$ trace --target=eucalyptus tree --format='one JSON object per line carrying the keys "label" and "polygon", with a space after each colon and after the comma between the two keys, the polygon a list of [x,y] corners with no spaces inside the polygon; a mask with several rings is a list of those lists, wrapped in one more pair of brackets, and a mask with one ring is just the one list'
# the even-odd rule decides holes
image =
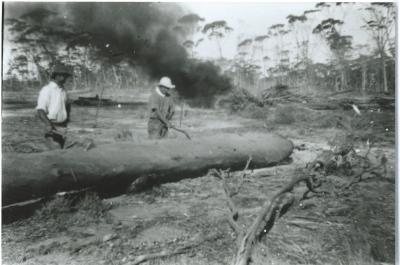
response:
{"label": "eucalyptus tree", "polygon": [[[32,56],[38,56],[43,59],[48,60],[51,66],[57,59],[57,55],[61,47],[64,47],[66,42],[73,39],[76,35],[70,23],[56,12],[43,8],[38,8],[29,11],[17,18],[10,18],[5,21],[6,25],[8,25],[13,37],[11,41],[26,47],[31,55]],[[38,57],[35,58],[35,63],[38,63]]]}
{"label": "eucalyptus tree", "polygon": [[253,55],[252,51],[252,47],[253,41],[251,38],[246,38],[238,43],[237,47],[239,55],[245,55],[242,57],[244,61],[249,62],[252,60],[252,55]]}
{"label": "eucalyptus tree", "polygon": [[303,14],[299,16],[290,14],[285,18],[287,18],[289,27],[293,33],[296,42],[297,50],[297,54],[296,56],[297,62],[300,62],[308,59],[308,43],[309,39],[307,35],[303,35],[305,34],[304,29],[304,22],[308,20],[307,19],[306,15]]}
{"label": "eucalyptus tree", "polygon": [[265,55],[265,43],[268,38],[269,40],[269,35],[259,35],[254,38],[253,52],[253,56],[254,56],[256,61],[259,61],[262,67],[262,70],[263,76],[265,75],[266,67],[264,59]]}
{"label": "eucalyptus tree", "polygon": [[382,74],[383,82],[383,89],[385,93],[389,92],[388,87],[387,73],[386,66],[386,62],[389,56],[390,55],[394,60],[395,56],[395,38],[394,34],[395,22],[395,8],[394,3],[388,2],[381,2],[377,3],[372,3],[364,9],[364,24],[362,27],[368,31],[376,47],[377,53],[379,54]]}
{"label": "eucalyptus tree", "polygon": [[204,18],[203,18],[196,14],[193,13],[185,15],[178,19],[178,23],[181,25],[183,25],[188,32],[189,36],[192,37],[200,28],[198,27],[199,23],[204,21]]}
{"label": "eucalyptus tree", "polygon": [[268,29],[268,35],[272,37],[271,38],[275,39],[275,50],[276,54],[275,59],[275,64],[280,77],[280,82],[283,82],[283,76],[287,70],[285,66],[283,65],[287,63],[286,60],[289,60],[288,54],[286,53],[287,49],[287,44],[288,44],[285,39],[285,35],[286,37],[290,31],[291,30],[288,30],[284,24],[273,24],[275,25],[271,25]]}
{"label": "eucalyptus tree", "polygon": [[64,49],[69,52],[74,49],[69,46],[69,42],[73,43],[80,37],[81,33],[75,31],[70,23],[56,12],[43,8],[39,8],[28,11],[17,18],[10,18],[5,20],[5,24],[11,34],[11,40],[17,49],[19,53],[23,53],[27,56],[27,60],[36,66],[41,86],[49,80],[49,71],[57,60],[67,64],[69,63],[69,56],[62,55]]}
{"label": "eucalyptus tree", "polygon": [[353,37],[348,35],[341,35],[337,28],[343,25],[343,21],[331,18],[327,18],[329,19],[324,20],[314,28],[313,33],[318,34],[325,40],[329,47],[339,67],[340,75],[340,85],[337,81],[336,85],[338,90],[342,90],[347,89],[347,78],[348,80],[346,69],[346,57],[348,53],[352,48],[352,41]]}
{"label": "eucalyptus tree", "polygon": [[233,31],[233,28],[232,28],[228,26],[226,21],[222,20],[218,20],[207,24],[203,26],[202,33],[207,35],[209,39],[214,39],[216,42],[218,49],[220,57],[221,58],[223,58],[221,42],[224,37],[229,33]]}
{"label": "eucalyptus tree", "polygon": [[195,43],[191,40],[187,40],[185,41],[181,44],[185,47],[192,58],[194,57],[194,51]]}
{"label": "eucalyptus tree", "polygon": [[201,28],[200,26],[199,28],[199,23],[203,22],[204,20],[205,19],[196,14],[192,13],[185,15],[178,19],[178,21],[179,25],[175,27],[180,29],[178,35],[183,36],[184,40],[182,41],[182,45],[185,47],[188,52],[188,53],[193,59],[194,55],[194,48],[198,46],[197,42],[197,40],[195,44],[194,36]]}
{"label": "eucalyptus tree", "polygon": [[[296,61],[297,59],[296,65],[303,65],[305,68],[307,76],[308,74],[308,69],[311,63],[310,52],[310,47],[312,40],[312,28],[314,25],[316,12],[317,13],[321,11],[318,9],[309,9],[311,10],[306,10],[300,15],[295,15],[291,14],[286,17],[288,21],[288,25],[295,40],[296,44]],[[311,76],[308,76],[307,80],[309,80]]]}

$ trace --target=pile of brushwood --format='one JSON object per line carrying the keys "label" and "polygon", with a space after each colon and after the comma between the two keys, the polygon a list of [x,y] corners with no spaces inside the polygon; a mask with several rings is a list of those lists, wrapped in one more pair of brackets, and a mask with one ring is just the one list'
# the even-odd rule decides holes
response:
{"label": "pile of brushwood", "polygon": [[309,108],[315,110],[350,110],[354,108],[354,106],[361,110],[373,110],[377,111],[386,110],[394,110],[395,106],[395,98],[387,95],[362,95],[349,91],[338,92],[329,94],[322,92],[313,95],[304,93],[298,89],[293,89],[285,85],[281,85],[277,85],[266,89],[259,95],[254,95],[246,89],[236,89],[229,94],[229,95],[218,102],[219,105],[228,105],[228,106],[232,112],[242,111],[250,105],[253,105],[258,107],[271,106],[288,103],[295,103],[304,104]]}
{"label": "pile of brushwood", "polygon": [[311,101],[312,99],[311,97],[292,92],[287,85],[277,85],[263,91],[261,95],[263,104],[266,105],[275,105],[275,104],[291,102],[298,103],[305,103]]}
{"label": "pile of brushwood", "polygon": [[290,92],[287,86],[282,85],[278,85],[264,91],[261,96],[257,96],[248,91],[247,89],[239,88],[234,89],[230,94],[225,97],[221,98],[217,103],[218,106],[223,107],[227,107],[233,112],[241,111],[247,108],[251,105],[257,107],[261,107],[273,105],[289,101],[298,102],[304,102],[303,98]]}
{"label": "pile of brushwood", "polygon": [[255,96],[247,90],[245,89],[235,89],[235,90],[225,98],[221,99],[217,104],[221,106],[223,106],[227,105],[228,108],[233,112],[241,111],[248,107],[250,106],[248,105],[253,105],[257,107],[262,107],[266,104],[262,100]]}
{"label": "pile of brushwood", "polygon": [[395,98],[385,95],[361,95],[352,91],[345,91],[328,94],[326,92],[320,95],[306,95],[295,91],[284,85],[277,85],[268,89],[264,90],[261,96],[261,101],[263,105],[274,105],[282,103],[300,103],[305,104],[310,108],[316,110],[352,110],[356,105],[358,109],[365,110],[380,110],[384,109],[389,110],[395,108]]}

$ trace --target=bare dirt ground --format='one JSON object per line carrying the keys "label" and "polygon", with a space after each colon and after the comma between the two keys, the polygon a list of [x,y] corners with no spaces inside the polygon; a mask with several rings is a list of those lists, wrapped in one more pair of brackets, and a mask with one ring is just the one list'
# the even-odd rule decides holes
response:
{"label": "bare dirt ground", "polygon": [[[227,221],[228,211],[221,182],[214,177],[205,176],[162,185],[134,194],[128,194],[106,199],[99,199],[95,194],[89,193],[82,197],[69,199],[60,196],[38,209],[32,217],[2,226],[2,263],[8,264],[133,264],[133,260],[139,255],[177,249],[182,246],[189,246],[184,253],[147,261],[142,264],[230,264],[236,252],[235,236]],[[394,264],[395,253],[395,149],[392,141],[379,143],[372,151],[373,156],[384,152],[388,160],[388,174],[382,178],[371,177],[346,189],[342,188],[353,180],[342,175],[329,175],[323,187],[329,192],[304,201],[296,201],[295,205],[277,221],[272,229],[255,248],[252,264]],[[221,131],[235,133],[246,131],[271,131],[287,137],[298,146],[304,144],[304,148],[294,150],[291,162],[274,167],[257,170],[247,179],[240,193],[234,199],[243,217],[242,225],[249,226],[263,203],[269,199],[290,180],[296,167],[304,167],[306,163],[315,159],[318,153],[329,148],[328,143],[340,129],[334,128],[317,128],[288,124],[272,125],[264,121],[232,115],[223,110],[186,109],[181,124],[193,138],[199,135],[212,135]],[[96,129],[94,120],[96,108],[73,107],[71,124],[68,130],[76,137],[94,139],[95,144],[119,141],[140,141],[146,137],[146,110],[143,105],[132,108],[115,106],[100,109]],[[40,138],[41,130],[37,128],[33,110],[24,108],[3,109],[3,152],[35,152],[34,140]],[[183,135],[172,131],[170,137],[185,139]],[[179,108],[174,122],[179,125]],[[365,150],[365,146],[360,145],[360,151]]]}

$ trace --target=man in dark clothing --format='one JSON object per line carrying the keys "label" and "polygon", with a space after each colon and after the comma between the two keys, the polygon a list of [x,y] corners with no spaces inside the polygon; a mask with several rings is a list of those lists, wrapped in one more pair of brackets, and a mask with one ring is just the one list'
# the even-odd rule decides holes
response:
{"label": "man in dark clothing", "polygon": [[169,90],[175,88],[175,86],[171,81],[170,77],[162,77],[158,85],[151,95],[149,99],[149,110],[148,133],[150,139],[161,139],[166,137],[168,133],[168,129],[172,126],[170,122],[174,114],[174,106],[173,101],[170,95]]}

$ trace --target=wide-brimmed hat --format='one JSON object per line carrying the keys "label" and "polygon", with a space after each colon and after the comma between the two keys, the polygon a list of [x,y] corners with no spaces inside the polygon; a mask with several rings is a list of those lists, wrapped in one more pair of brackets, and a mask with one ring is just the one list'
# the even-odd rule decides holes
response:
{"label": "wide-brimmed hat", "polygon": [[168,77],[162,77],[159,82],[158,86],[166,87],[167,88],[171,89],[175,88],[175,85],[172,83],[170,78]]}
{"label": "wide-brimmed hat", "polygon": [[63,64],[59,63],[57,63],[53,68],[52,74],[54,75],[55,74],[61,74],[71,76],[72,74],[72,73],[71,69]]}

